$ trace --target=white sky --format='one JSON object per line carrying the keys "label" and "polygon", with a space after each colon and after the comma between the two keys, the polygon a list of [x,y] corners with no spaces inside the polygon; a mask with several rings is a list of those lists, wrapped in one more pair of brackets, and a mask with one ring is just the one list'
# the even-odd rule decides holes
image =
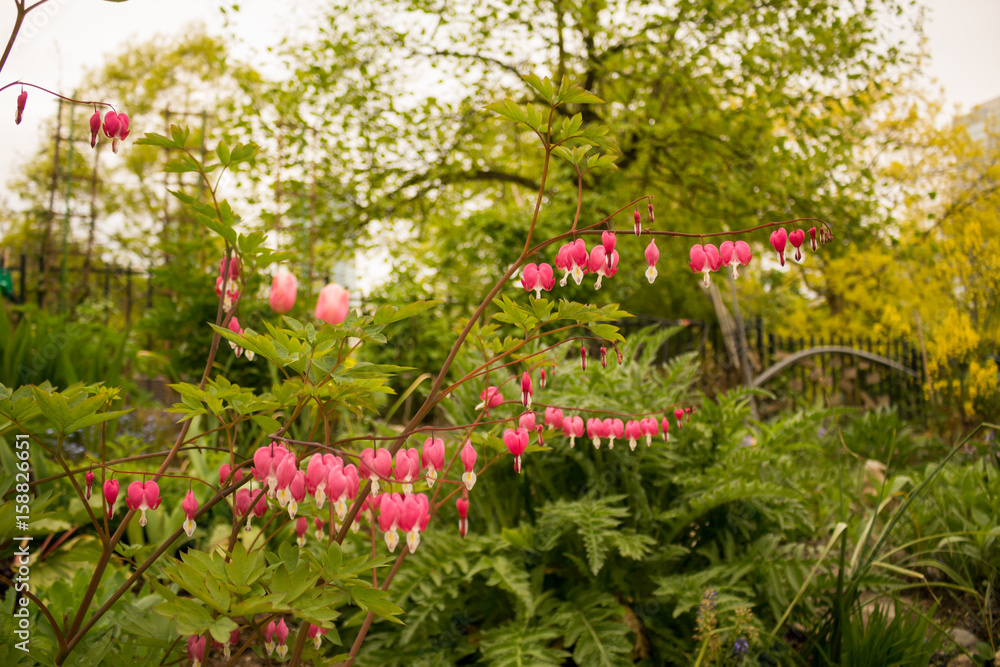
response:
{"label": "white sky", "polygon": [[[192,22],[205,22],[210,32],[221,30],[224,20],[218,8],[231,3],[215,0],[134,0],[122,3],[93,0],[52,0],[29,16],[0,79],[0,86],[20,78],[67,94],[81,78],[85,69],[98,67],[106,55],[121,51],[127,44],[143,41],[158,33],[177,33]],[[1000,95],[1000,0],[924,0],[929,9],[926,31],[932,59],[928,72],[944,86],[947,102],[964,110]],[[55,115],[56,104],[49,96],[31,90],[23,123],[17,127],[11,122],[18,90],[12,88],[0,93],[0,194],[17,165],[27,160],[39,144],[38,120]],[[236,26],[238,34],[257,51],[275,44],[310,12],[322,4],[322,0],[241,0]],[[0,0],[0,34],[6,36],[15,19],[14,4],[11,0]]]}

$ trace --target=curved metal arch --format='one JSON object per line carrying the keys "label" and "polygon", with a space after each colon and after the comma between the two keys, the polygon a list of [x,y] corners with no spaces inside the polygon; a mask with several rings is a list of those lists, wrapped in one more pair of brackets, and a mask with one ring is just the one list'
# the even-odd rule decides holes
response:
{"label": "curved metal arch", "polygon": [[862,350],[843,346],[821,346],[799,351],[773,365],[752,380],[752,387],[759,387],[790,366],[806,358],[826,354],[843,354],[855,356],[869,361],[883,365],[911,376],[919,380],[921,375],[916,371],[883,356]]}

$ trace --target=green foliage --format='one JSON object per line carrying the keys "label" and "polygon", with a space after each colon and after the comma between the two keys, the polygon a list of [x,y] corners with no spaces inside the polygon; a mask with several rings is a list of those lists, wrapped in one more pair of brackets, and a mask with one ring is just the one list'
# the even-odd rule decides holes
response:
{"label": "green foliage", "polygon": [[[924,667],[930,664],[932,659],[943,643],[943,633],[933,627],[923,614],[915,613],[897,604],[892,614],[887,606],[877,605],[865,621],[858,615],[845,627],[843,652],[840,664],[853,667]],[[927,615],[933,616],[934,608]]]}
{"label": "green foliage", "polygon": [[581,594],[556,606],[553,610],[552,622],[556,626],[565,629],[563,637],[567,648],[573,647],[573,660],[579,665],[595,665],[603,667],[610,667],[631,662],[632,645],[627,639],[628,629],[622,622],[623,608],[608,595],[595,591]]}
{"label": "green foliage", "polygon": [[127,335],[96,323],[49,314],[43,311],[24,310],[15,324],[5,308],[0,308],[0,382],[11,387],[48,382],[57,387],[65,388],[79,382],[104,382],[113,387],[123,382],[122,369],[130,355]]}
{"label": "green foliage", "polygon": [[642,561],[655,543],[649,536],[620,529],[622,519],[628,516],[628,509],[618,505],[626,496],[620,495],[597,499],[587,498],[575,501],[555,501],[540,508],[539,536],[547,542],[546,547],[560,539],[564,533],[571,531],[577,535],[584,545],[590,572],[595,576],[601,570],[608,554],[614,547],[621,556]]}

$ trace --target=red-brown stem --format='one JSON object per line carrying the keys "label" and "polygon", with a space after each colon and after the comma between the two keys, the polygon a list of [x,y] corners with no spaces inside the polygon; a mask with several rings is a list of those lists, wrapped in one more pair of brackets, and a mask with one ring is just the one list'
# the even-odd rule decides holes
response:
{"label": "red-brown stem", "polygon": [[[344,663],[344,667],[350,667],[353,663],[353,661],[359,651],[365,637],[374,619],[374,613],[369,611],[351,649],[348,660]],[[383,583],[380,590],[387,591],[390,584],[395,575],[398,571],[407,553],[405,545],[393,567]]]}
{"label": "red-brown stem", "polygon": [[[101,469],[103,466],[99,463],[74,469],[67,472],[54,474],[47,477],[35,480],[29,483],[31,486],[43,484],[60,479],[69,475],[75,475],[89,471]],[[169,450],[144,454],[121,458],[107,462],[106,466],[161,457],[168,454]],[[195,446],[191,447],[182,447],[179,451],[203,450],[228,452],[228,449],[216,447],[200,446]],[[199,438],[208,433],[208,431],[199,435]]]}
{"label": "red-brown stem", "polygon": [[4,66],[10,54],[17,36],[22,25],[28,10],[25,9],[23,0],[15,0],[16,10],[15,22],[7,44],[2,56],[0,56],[0,72],[2,72]]}
{"label": "red-brown stem", "polygon": [[583,175],[580,170],[579,165],[575,165],[578,178],[578,198],[576,211],[570,232],[575,232],[579,221],[582,207],[583,185]]}
{"label": "red-brown stem", "polygon": [[[60,651],[60,657],[64,658],[86,634],[89,630],[114,604],[157,559],[164,554],[183,532],[183,528],[179,528],[165,540],[157,550],[144,561],[126,581],[90,618],[75,634],[67,633],[71,637],[67,643],[65,649]],[[195,519],[201,517],[210,509],[251,479],[247,478],[232,486],[220,491],[195,513]],[[116,543],[134,512],[130,511],[126,516],[113,539]]]}
{"label": "red-brown stem", "polygon": [[106,106],[115,111],[115,107],[111,104],[106,102],[98,101],[77,100],[60,94],[38,85],[22,81],[15,81],[0,87],[0,92],[8,88],[16,86],[29,87],[34,88],[51,95],[64,101],[85,106]]}

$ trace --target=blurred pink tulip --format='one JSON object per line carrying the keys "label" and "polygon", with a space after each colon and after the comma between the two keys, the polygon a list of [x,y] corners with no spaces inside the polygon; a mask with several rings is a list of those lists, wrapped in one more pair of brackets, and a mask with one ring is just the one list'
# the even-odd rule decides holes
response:
{"label": "blurred pink tulip", "polygon": [[322,289],[318,299],[315,311],[315,317],[330,324],[336,325],[342,323],[346,318],[349,311],[349,303],[350,297],[349,292],[339,285],[335,284],[330,284]]}
{"label": "blurred pink tulip", "polygon": [[271,308],[278,314],[284,314],[289,312],[295,304],[297,292],[297,280],[294,274],[284,271],[280,271],[273,278],[270,296],[269,300]]}

